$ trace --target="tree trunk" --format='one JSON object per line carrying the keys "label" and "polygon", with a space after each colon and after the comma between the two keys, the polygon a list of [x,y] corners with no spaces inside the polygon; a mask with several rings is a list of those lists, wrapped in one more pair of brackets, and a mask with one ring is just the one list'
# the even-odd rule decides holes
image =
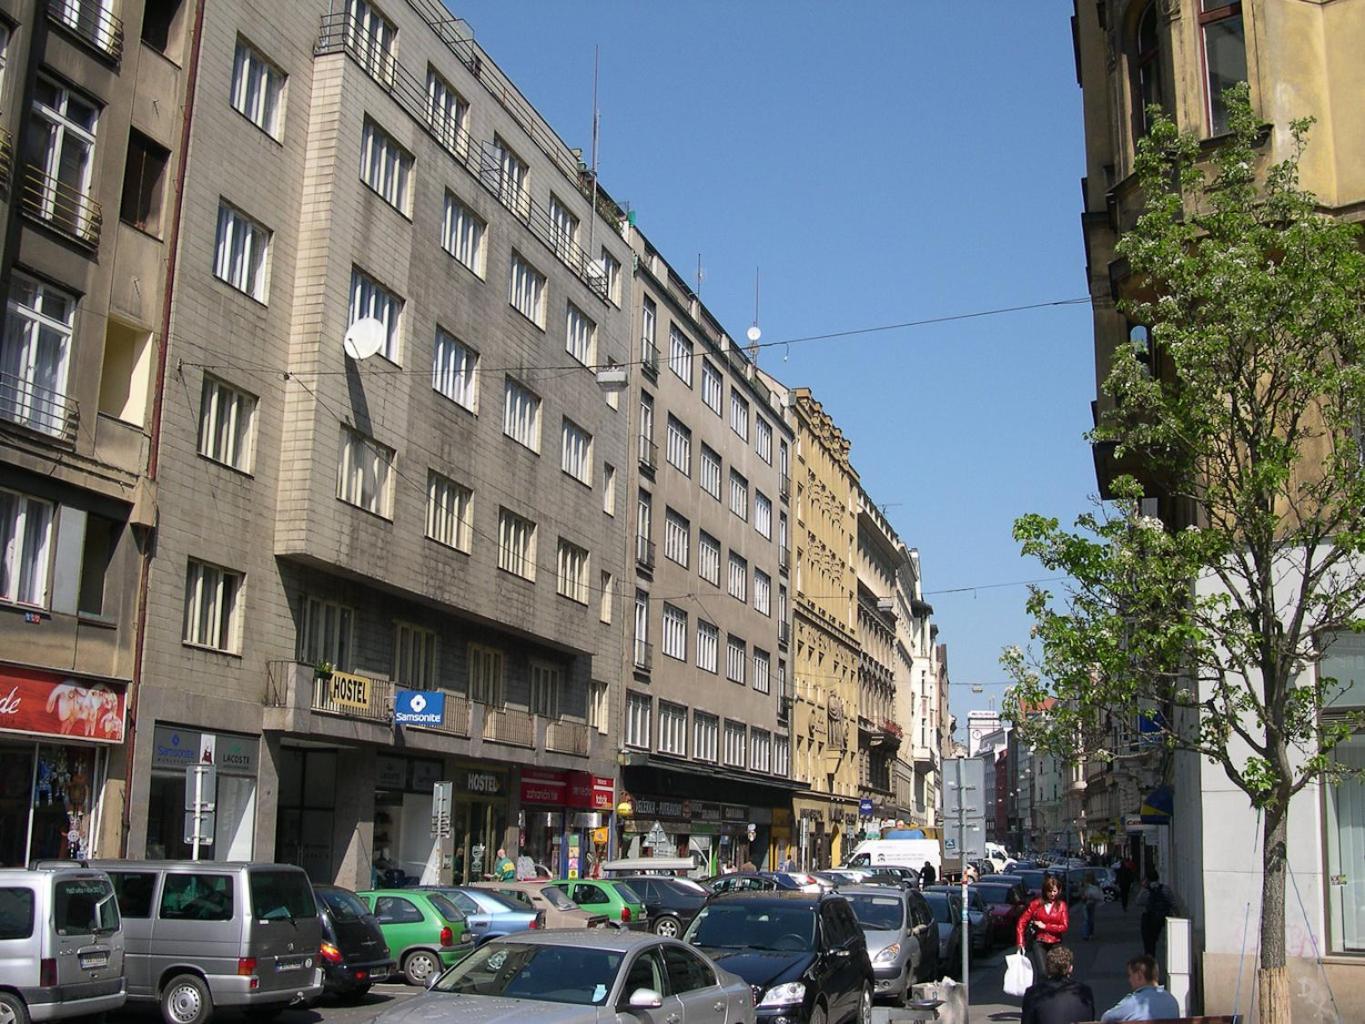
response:
{"label": "tree trunk", "polygon": [[1289,796],[1285,793],[1279,795],[1265,810],[1263,821],[1263,876],[1260,924],[1260,956],[1258,973],[1259,1021],[1263,1024],[1292,1024],[1286,963],[1285,936],[1285,878],[1287,862],[1286,840]]}

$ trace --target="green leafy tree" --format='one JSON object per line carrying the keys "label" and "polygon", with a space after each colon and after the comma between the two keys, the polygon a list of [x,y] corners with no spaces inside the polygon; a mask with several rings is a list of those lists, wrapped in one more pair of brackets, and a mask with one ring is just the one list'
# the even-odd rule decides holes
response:
{"label": "green leafy tree", "polygon": [[[1071,578],[1062,596],[1034,587],[1028,601],[1035,641],[1027,652],[1009,648],[1001,658],[1023,707],[1058,698],[1047,716],[1018,717],[1021,731],[1036,744],[1063,755],[1106,759],[1106,716],[1145,717],[1166,749],[1192,751],[1220,766],[1260,816],[1263,877],[1258,981],[1262,1021],[1282,1024],[1290,1019],[1285,953],[1286,841],[1291,798],[1307,785],[1341,773],[1332,752],[1361,720],[1321,715],[1340,687],[1313,669],[1334,634],[1361,629],[1365,586],[1365,474],[1362,470],[1362,426],[1365,422],[1365,267],[1357,228],[1322,214],[1298,174],[1311,122],[1288,125],[1289,157],[1273,165],[1261,155],[1268,139],[1243,86],[1228,93],[1230,133],[1210,154],[1158,115],[1136,158],[1144,212],[1116,248],[1130,269],[1131,298],[1119,307],[1131,322],[1149,326],[1155,358],[1126,347],[1118,353],[1104,388],[1113,401],[1090,440],[1112,446],[1115,463],[1130,471],[1111,487],[1116,497],[1063,528],[1055,519],[1025,514],[1013,527],[1024,554]],[[1161,494],[1178,514],[1163,522],[1140,514],[1143,494]]]}

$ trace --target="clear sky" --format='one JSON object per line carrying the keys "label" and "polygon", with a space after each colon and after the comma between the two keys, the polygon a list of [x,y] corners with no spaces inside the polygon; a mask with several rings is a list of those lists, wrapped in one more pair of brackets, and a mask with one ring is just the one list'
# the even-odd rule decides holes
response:
{"label": "clear sky", "polygon": [[[672,264],[691,278],[701,254],[703,301],[737,339],[753,321],[755,267],[761,275],[761,325],[765,342],[1086,295],[1079,178],[1084,173],[1080,95],[1075,76],[1067,2],[852,0],[822,3],[799,0],[445,0],[472,27],[477,39],[570,145],[590,149],[594,45],[600,46],[601,180],[614,197],[637,210],[639,226]],[[918,547],[941,639],[949,645],[954,712],[960,716],[1001,694],[1000,647],[1028,641],[1023,586],[944,592],[1042,577],[1038,564],[1022,560],[1010,535],[1011,521],[1026,510],[1073,518],[1096,490],[1086,431],[1094,383],[1089,307],[1073,305],[763,350],[760,364],[791,386],[810,386],[850,438],[861,480],[908,545]]]}

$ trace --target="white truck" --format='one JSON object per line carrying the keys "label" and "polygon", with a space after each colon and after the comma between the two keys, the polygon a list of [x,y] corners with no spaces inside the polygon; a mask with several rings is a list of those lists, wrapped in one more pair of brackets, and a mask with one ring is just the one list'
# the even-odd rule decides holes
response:
{"label": "white truck", "polygon": [[876,867],[881,865],[905,867],[920,871],[926,861],[933,865],[936,875],[941,876],[942,868],[942,854],[940,839],[917,838],[913,839],[876,839],[860,842],[846,861],[846,867]]}

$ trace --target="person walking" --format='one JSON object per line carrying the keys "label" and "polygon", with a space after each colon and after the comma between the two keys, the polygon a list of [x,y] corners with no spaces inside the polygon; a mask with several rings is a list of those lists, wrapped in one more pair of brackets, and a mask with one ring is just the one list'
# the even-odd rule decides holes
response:
{"label": "person walking", "polygon": [[516,864],[508,857],[505,848],[498,848],[493,871],[494,879],[500,881],[511,881],[516,879],[517,875]]}
{"label": "person walking", "polygon": [[1088,941],[1093,937],[1097,904],[1103,900],[1103,894],[1097,883],[1094,872],[1086,872],[1083,883],[1082,896],[1084,912],[1083,935],[1084,940]]}
{"label": "person walking", "polygon": [[1059,943],[1047,951],[1045,958],[1046,977],[1035,981],[1023,995],[1021,1024],[1079,1024],[1095,1020],[1096,1014],[1093,992],[1089,986],[1072,980],[1074,957],[1071,950]]}
{"label": "person walking", "polygon": [[1044,876],[1041,896],[1034,898],[1019,919],[1016,928],[1016,937],[1019,951],[1027,953],[1033,966],[1035,979],[1045,977],[1044,957],[1048,949],[1061,942],[1069,928],[1069,914],[1066,900],[1060,897],[1061,888],[1057,877],[1049,873]]}
{"label": "person walking", "polygon": [[1119,889],[1120,899],[1123,910],[1127,912],[1130,896],[1130,892],[1135,880],[1135,873],[1130,859],[1124,858],[1119,864],[1115,872],[1115,878]]}
{"label": "person walking", "polygon": [[936,872],[932,863],[926,859],[919,874],[921,887],[926,887],[935,883],[936,879]]}
{"label": "person walking", "polygon": [[1154,870],[1149,874],[1144,890],[1139,900],[1143,908],[1140,920],[1140,927],[1144,953],[1150,957],[1155,957],[1157,944],[1165,927],[1167,918],[1174,913],[1174,897],[1170,889],[1160,881],[1158,873]]}
{"label": "person walking", "polygon": [[1159,969],[1155,958],[1148,954],[1130,959],[1126,966],[1131,992],[1100,1017],[1101,1024],[1116,1024],[1133,1021],[1156,1021],[1180,1018],[1181,1011],[1177,999],[1158,984]]}

